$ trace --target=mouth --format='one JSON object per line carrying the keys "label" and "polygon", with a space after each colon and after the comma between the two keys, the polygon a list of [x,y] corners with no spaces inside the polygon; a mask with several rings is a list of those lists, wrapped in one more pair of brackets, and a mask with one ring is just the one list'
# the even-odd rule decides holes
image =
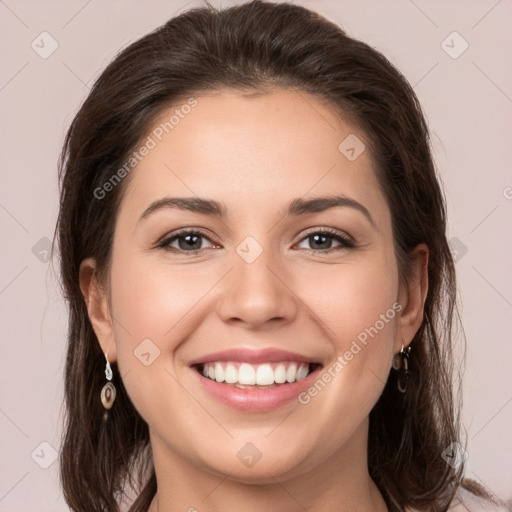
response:
{"label": "mouth", "polygon": [[197,364],[192,366],[201,376],[217,383],[239,389],[259,390],[272,389],[296,383],[301,381],[317,370],[321,365],[317,363],[311,363],[291,361],[269,362],[258,364],[236,361],[212,361],[212,362]]}
{"label": "mouth", "polygon": [[208,398],[223,406],[247,413],[260,413],[269,412],[287,405],[303,407],[298,399],[300,394],[313,384],[323,366],[319,361],[309,361],[306,357],[278,350],[265,350],[257,351],[236,349],[218,353],[190,362],[189,365],[199,385],[199,389],[203,390]]}

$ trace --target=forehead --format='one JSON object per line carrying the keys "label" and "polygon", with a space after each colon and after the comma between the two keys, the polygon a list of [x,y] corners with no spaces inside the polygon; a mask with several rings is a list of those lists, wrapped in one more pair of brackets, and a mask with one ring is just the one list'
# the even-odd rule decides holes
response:
{"label": "forehead", "polygon": [[131,172],[130,180],[122,202],[130,212],[141,211],[148,203],[166,195],[215,198],[228,206],[228,214],[236,214],[252,209],[272,208],[277,211],[292,198],[338,193],[348,195],[361,202],[374,203],[374,208],[385,207],[372,164],[364,134],[354,128],[338,116],[331,107],[318,98],[303,92],[279,89],[262,95],[246,95],[240,91],[222,90],[196,96],[190,101],[185,100],[162,112],[142,143],[151,147]]}

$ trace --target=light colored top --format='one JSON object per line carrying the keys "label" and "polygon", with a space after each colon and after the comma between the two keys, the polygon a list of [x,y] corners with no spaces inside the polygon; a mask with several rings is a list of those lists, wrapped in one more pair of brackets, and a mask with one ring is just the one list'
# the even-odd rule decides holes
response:
{"label": "light colored top", "polygon": [[[497,505],[482,497],[477,496],[466,489],[462,487],[459,487],[455,496],[448,510],[450,512],[508,512],[508,507],[501,505]],[[416,509],[406,508],[407,512],[418,512]]]}

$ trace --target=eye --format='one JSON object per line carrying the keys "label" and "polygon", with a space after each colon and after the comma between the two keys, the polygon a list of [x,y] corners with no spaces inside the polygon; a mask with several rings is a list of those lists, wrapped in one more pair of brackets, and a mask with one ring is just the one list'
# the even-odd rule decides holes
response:
{"label": "eye", "polygon": [[[302,241],[308,241],[313,247],[309,249],[305,248],[307,252],[330,252],[355,247],[354,243],[348,236],[333,230],[327,229],[324,229],[310,232],[307,236],[302,239]],[[339,243],[338,247],[332,247],[332,241],[333,239]]]}
{"label": "eye", "polygon": [[[162,240],[158,245],[158,247],[174,252],[180,253],[189,253],[194,254],[199,252],[204,249],[202,241],[206,239],[216,248],[220,246],[212,242],[211,238],[201,231],[197,230],[182,230]],[[330,252],[355,247],[354,243],[348,236],[333,230],[323,229],[322,230],[312,231],[300,241],[307,241],[314,246],[311,248],[302,248],[309,252]],[[338,246],[333,248],[332,245],[332,240],[338,241]]]}
{"label": "eye", "polygon": [[[201,251],[203,248],[202,240],[205,239],[211,241],[211,240],[207,235],[200,231],[194,230],[183,230],[161,241],[158,245],[158,247],[175,252],[182,252],[195,253]],[[177,247],[172,245],[177,241]],[[218,246],[211,242],[216,248]]]}

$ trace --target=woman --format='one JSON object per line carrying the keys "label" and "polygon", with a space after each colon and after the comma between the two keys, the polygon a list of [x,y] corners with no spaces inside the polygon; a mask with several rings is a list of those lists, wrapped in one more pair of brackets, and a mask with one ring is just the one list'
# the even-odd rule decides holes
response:
{"label": "woman", "polygon": [[209,6],[185,12],[122,51],[100,76],[69,129],[60,161],[62,186],[58,231],[63,281],[70,310],[66,382],[67,421],[61,454],[61,475],[65,498],[72,510],[116,511],[121,503],[132,512],[297,510],[326,511],[481,510],[499,510],[476,484],[463,480],[464,456],[459,430],[459,407],[452,388],[452,321],[455,309],[455,273],[446,235],[445,205],[430,151],[428,130],[413,89],[384,56],[315,13],[298,6],[254,1],[221,11]]}

